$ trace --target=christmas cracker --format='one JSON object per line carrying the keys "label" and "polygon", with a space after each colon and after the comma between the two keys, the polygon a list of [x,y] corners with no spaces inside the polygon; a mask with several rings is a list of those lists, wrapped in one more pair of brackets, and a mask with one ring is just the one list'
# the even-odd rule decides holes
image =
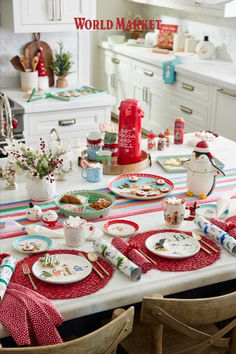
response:
{"label": "christmas cracker", "polygon": [[13,257],[10,256],[3,258],[2,262],[0,266],[0,301],[2,300],[4,296],[8,285],[10,281],[12,275],[14,271],[16,264],[16,259]]}

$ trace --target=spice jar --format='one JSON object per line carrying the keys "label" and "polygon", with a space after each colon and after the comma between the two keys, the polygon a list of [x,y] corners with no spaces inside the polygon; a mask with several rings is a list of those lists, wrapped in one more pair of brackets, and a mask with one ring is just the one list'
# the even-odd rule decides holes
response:
{"label": "spice jar", "polygon": [[171,137],[170,139],[171,134],[171,130],[170,132],[169,128],[166,128],[165,132],[164,130],[164,135],[166,139],[166,147],[170,147],[171,143]]}
{"label": "spice jar", "polygon": [[158,139],[157,150],[162,151],[166,148],[166,139],[164,133],[165,132],[161,132],[158,136]]}
{"label": "spice jar", "polygon": [[155,149],[156,145],[156,137],[155,133],[151,130],[148,134],[148,138],[147,145],[148,149],[151,150]]}

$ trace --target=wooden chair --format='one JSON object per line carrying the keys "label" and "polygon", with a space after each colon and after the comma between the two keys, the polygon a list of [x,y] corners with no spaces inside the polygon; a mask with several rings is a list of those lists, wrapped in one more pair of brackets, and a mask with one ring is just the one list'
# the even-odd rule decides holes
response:
{"label": "wooden chair", "polygon": [[126,310],[121,309],[117,309],[113,312],[112,321],[97,330],[82,337],[60,344],[49,346],[32,347],[16,348],[0,348],[0,354],[28,354],[26,353],[33,354],[115,354],[118,345],[132,330],[134,314],[134,309],[135,308],[131,307],[125,311]]}
{"label": "wooden chair", "polygon": [[[164,298],[158,294],[143,299],[141,313],[141,322],[134,326],[132,334],[120,344],[130,354],[152,353],[153,354],[200,354],[211,353],[218,354],[225,353],[236,354],[236,291],[229,294],[213,298],[193,299],[186,299]],[[231,337],[227,338],[223,337],[231,331]],[[217,327],[214,323],[221,322]],[[136,348],[133,347],[136,342]]]}

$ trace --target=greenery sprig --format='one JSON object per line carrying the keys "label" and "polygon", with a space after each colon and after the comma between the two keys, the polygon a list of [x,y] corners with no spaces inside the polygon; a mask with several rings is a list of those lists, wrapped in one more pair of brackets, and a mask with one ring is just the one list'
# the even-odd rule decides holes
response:
{"label": "greenery sprig", "polygon": [[61,41],[58,42],[59,47],[59,51],[55,50],[54,55],[54,57],[50,66],[56,76],[62,77],[66,75],[71,73],[70,71],[74,63],[71,59],[73,57],[71,52],[69,51],[64,51],[63,42]]}

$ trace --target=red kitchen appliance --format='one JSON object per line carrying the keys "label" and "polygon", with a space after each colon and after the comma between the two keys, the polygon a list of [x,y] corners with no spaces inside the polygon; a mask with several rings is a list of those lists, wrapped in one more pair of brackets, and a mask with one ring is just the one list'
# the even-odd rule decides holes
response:
{"label": "red kitchen appliance", "polygon": [[136,163],[141,161],[141,120],[144,116],[144,113],[141,108],[139,101],[135,99],[128,99],[121,102],[119,109],[120,110],[119,119],[118,145],[118,165],[126,165]]}

